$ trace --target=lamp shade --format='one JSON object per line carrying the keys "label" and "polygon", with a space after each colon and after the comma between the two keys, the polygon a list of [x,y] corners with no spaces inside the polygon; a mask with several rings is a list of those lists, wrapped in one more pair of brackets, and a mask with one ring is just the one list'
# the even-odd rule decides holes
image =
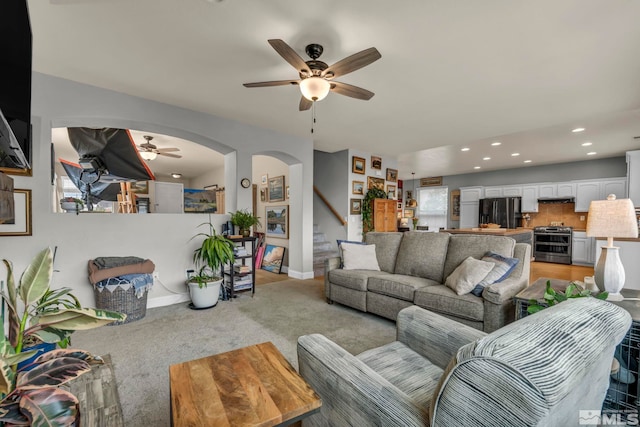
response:
{"label": "lamp shade", "polygon": [[615,195],[612,194],[607,197],[607,200],[595,200],[590,203],[586,232],[588,237],[605,237],[609,239],[608,246],[612,246],[613,238],[638,238],[638,229],[634,206],[630,199],[616,199]]}
{"label": "lamp shade", "polygon": [[140,155],[144,160],[148,160],[150,161],[156,159],[157,155],[158,154],[152,151],[139,151]]}
{"label": "lamp shade", "polygon": [[313,76],[303,79],[299,84],[302,95],[306,98],[311,101],[319,101],[323,99],[328,95],[330,88],[330,83],[326,80],[320,77]]}

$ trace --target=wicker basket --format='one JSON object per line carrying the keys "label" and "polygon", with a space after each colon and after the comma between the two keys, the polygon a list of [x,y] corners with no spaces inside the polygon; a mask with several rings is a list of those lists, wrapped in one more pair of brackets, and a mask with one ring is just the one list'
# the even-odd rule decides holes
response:
{"label": "wicker basket", "polygon": [[145,290],[143,296],[139,299],[135,294],[135,289],[131,285],[128,290],[124,290],[118,285],[115,290],[111,291],[104,289],[100,291],[94,286],[94,293],[96,301],[96,308],[101,309],[119,312],[128,315],[124,321],[118,321],[108,324],[108,326],[113,326],[132,322],[141,319],[146,315],[147,297],[148,292]]}

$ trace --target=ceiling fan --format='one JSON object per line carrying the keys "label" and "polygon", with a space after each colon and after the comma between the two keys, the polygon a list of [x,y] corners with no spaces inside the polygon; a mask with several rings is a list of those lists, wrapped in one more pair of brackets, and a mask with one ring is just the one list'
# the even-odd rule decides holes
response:
{"label": "ceiling fan", "polygon": [[174,147],[162,148],[158,149],[155,145],[151,143],[154,137],[147,135],[142,136],[147,142],[138,145],[140,155],[143,159],[148,160],[153,160],[159,155],[176,158],[180,158],[183,156],[176,154],[174,154],[171,152],[180,151],[179,148]]}
{"label": "ceiling fan", "polygon": [[305,51],[312,60],[304,61],[287,43],[279,39],[269,39],[269,43],[276,51],[282,57],[298,71],[300,78],[296,80],[286,80],[246,83],[242,85],[249,88],[288,85],[299,85],[302,95],[299,106],[300,111],[308,110],[314,102],[324,99],[330,91],[357,99],[368,100],[375,94],[363,88],[332,80],[335,78],[357,70],[368,65],[381,58],[381,55],[375,47],[364,50],[345,58],[330,66],[318,59],[323,52],[323,47],[319,44],[310,44],[306,46]]}

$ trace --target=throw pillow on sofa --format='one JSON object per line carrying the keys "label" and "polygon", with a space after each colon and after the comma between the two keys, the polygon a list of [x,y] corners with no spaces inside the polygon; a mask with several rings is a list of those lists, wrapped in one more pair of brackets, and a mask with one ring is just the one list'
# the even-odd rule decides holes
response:
{"label": "throw pillow on sofa", "polygon": [[476,259],[470,256],[463,261],[447,278],[445,282],[445,285],[453,290],[458,295],[466,294],[472,291],[476,285],[485,278],[494,267],[494,263]]}
{"label": "throw pillow on sofa", "polygon": [[343,243],[340,244],[343,256],[343,270],[371,270],[380,271],[379,265],[377,259],[375,249],[375,244],[369,245],[350,243]]}
{"label": "throw pillow on sofa", "polygon": [[482,260],[494,263],[494,266],[487,276],[474,287],[471,293],[477,296],[481,296],[484,288],[485,287],[492,284],[501,282],[507,278],[515,268],[519,262],[519,258],[513,258],[505,257],[489,250],[483,257]]}

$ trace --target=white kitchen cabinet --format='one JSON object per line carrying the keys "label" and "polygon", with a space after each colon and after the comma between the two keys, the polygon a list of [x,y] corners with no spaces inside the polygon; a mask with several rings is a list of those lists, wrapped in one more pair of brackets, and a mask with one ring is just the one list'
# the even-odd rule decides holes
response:
{"label": "white kitchen cabinet", "polygon": [[626,198],[626,183],[624,178],[612,178],[614,179],[609,179],[582,181],[577,183],[575,209],[576,212],[588,212],[590,202],[594,200],[604,200],[610,194],[616,194],[616,198]]}
{"label": "white kitchen cabinet", "polygon": [[539,184],[538,187],[538,197],[541,198],[549,198],[556,197],[557,191],[557,184],[555,183],[547,183],[543,184]]}
{"label": "white kitchen cabinet", "polygon": [[522,196],[522,187],[520,186],[507,186],[503,187],[503,196],[506,197],[518,197]]}
{"label": "white kitchen cabinet", "polygon": [[574,264],[593,265],[595,258],[595,238],[591,237],[587,237],[586,232],[574,232],[572,239],[572,263]]}
{"label": "white kitchen cabinet", "polygon": [[480,186],[476,186],[472,187],[460,187],[460,199],[461,203],[468,202],[477,202],[484,197],[484,187]]}
{"label": "white kitchen cabinet", "polygon": [[640,207],[640,150],[626,152],[627,166],[627,184],[628,196],[634,203],[636,207]]}
{"label": "white kitchen cabinet", "polygon": [[155,213],[184,213],[183,205],[184,203],[183,184],[181,183],[160,182],[156,181],[149,181],[149,192],[150,212]]}
{"label": "white kitchen cabinet", "polygon": [[538,204],[537,200],[539,196],[539,185],[527,185],[522,187],[522,191],[521,212],[526,213],[533,213],[538,212]]}
{"label": "white kitchen cabinet", "polygon": [[494,186],[490,187],[484,187],[484,197],[487,198],[496,198],[503,197],[503,187],[501,186]]}
{"label": "white kitchen cabinet", "polygon": [[460,221],[459,228],[471,228],[478,227],[479,223],[479,201],[473,202],[460,202]]}
{"label": "white kitchen cabinet", "polygon": [[557,183],[556,197],[575,197],[576,195],[576,183],[566,182]]}
{"label": "white kitchen cabinet", "polygon": [[611,180],[601,181],[601,198],[606,199],[609,194],[615,194],[617,199],[627,198],[627,194],[626,179],[617,179],[615,180]]}

